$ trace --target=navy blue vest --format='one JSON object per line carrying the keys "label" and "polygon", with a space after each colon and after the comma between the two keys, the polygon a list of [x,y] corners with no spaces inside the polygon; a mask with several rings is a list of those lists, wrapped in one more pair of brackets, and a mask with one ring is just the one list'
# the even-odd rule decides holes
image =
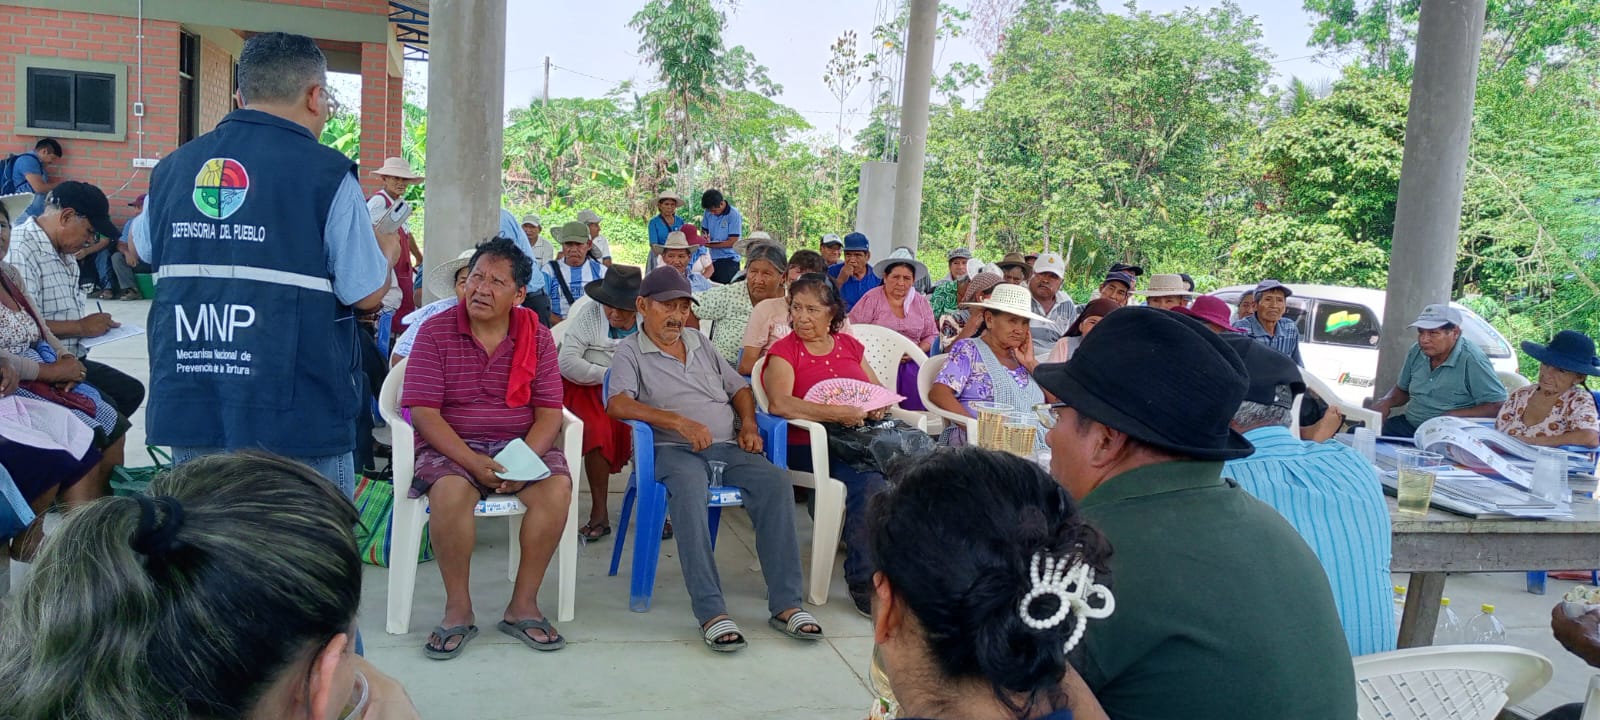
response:
{"label": "navy blue vest", "polygon": [[215,129],[181,146],[158,165],[151,178],[148,227],[159,284],[148,322],[151,392],[146,409],[149,443],[182,447],[259,448],[290,456],[317,457],[347,453],[355,447],[355,416],[361,409],[355,323],[351,308],[340,303],[332,289],[323,231],[336,190],[356,165],[341,153],[319,144],[305,127],[260,111],[238,110],[227,115]]}

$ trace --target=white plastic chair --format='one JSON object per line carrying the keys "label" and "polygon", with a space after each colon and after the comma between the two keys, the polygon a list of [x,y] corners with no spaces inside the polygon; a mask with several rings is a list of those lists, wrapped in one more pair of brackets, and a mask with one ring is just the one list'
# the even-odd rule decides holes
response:
{"label": "white plastic chair", "polygon": [[1590,681],[1584,707],[1579,720],[1600,720],[1600,676],[1596,676]]}
{"label": "white plastic chair", "polygon": [[[865,359],[882,385],[888,390],[898,393],[897,382],[901,358],[909,356],[919,368],[925,366],[929,358],[917,345],[900,333],[882,326],[867,324],[852,324],[850,333],[865,347]],[[907,410],[897,407],[891,409],[891,415],[925,432],[937,435],[942,429],[942,422],[932,413]]]}
{"label": "white plastic chair", "polygon": [[[825,474],[830,465],[826,432],[820,424],[808,420],[786,419],[790,426],[805,429],[809,434],[812,467],[821,472],[809,472],[786,469],[795,485],[815,489],[814,527],[807,587],[807,601],[814,605],[826,605],[837,549],[841,536],[847,489],[842,482]],[[759,410],[770,413],[768,396],[765,390],[762,375],[768,358],[763,357],[752,367],[751,384]]]}
{"label": "white plastic chair", "polygon": [[931,401],[930,392],[937,377],[948,361],[949,354],[932,357],[920,367],[918,379],[918,392],[924,406],[928,408],[930,413],[940,424],[953,423],[965,427],[969,444],[975,445],[978,434],[976,418],[955,414],[937,406]]}
{"label": "white plastic chair", "polygon": [[[380,394],[380,411],[393,430],[392,464],[395,493],[393,512],[386,629],[389,634],[407,634],[414,594],[421,540],[428,504],[427,497],[411,499],[407,497],[415,469],[414,429],[401,413],[399,406],[406,360],[390,370]],[[579,493],[575,481],[564,532],[555,556],[558,575],[558,622],[571,622],[575,615],[575,607],[578,537],[576,531],[579,506]],[[507,517],[509,530],[508,580],[514,581],[520,562],[520,527],[526,508],[515,496],[494,494],[477,506],[475,517]],[[582,469],[582,422],[568,410],[563,409],[562,447],[569,468],[575,474]]]}
{"label": "white plastic chair", "polygon": [[[1331,406],[1339,409],[1347,419],[1360,422],[1376,434],[1381,434],[1383,417],[1377,412],[1364,408],[1357,404],[1352,404],[1340,399],[1339,395],[1323,380],[1312,373],[1302,368],[1301,373],[1302,379],[1310,392],[1314,392]],[[1298,407],[1296,407],[1292,417],[1299,419]],[[1298,426],[1294,429],[1298,436]]]}
{"label": "white plastic chair", "polygon": [[1497,371],[1496,373],[1505,388],[1508,392],[1512,390],[1532,384],[1530,380],[1517,373],[1506,371]]}
{"label": "white plastic chair", "polygon": [[1506,645],[1454,645],[1405,649],[1354,658],[1358,700],[1358,717],[1362,720],[1493,720],[1506,705],[1524,700],[1549,682],[1554,671],[1549,660],[1539,653]]}
{"label": "white plastic chair", "polygon": [[550,328],[554,345],[559,348],[567,328],[568,328],[568,322],[564,321]]}

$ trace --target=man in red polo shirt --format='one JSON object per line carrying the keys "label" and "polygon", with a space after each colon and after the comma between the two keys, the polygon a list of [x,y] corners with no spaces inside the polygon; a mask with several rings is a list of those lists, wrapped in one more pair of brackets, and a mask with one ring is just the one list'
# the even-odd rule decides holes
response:
{"label": "man in red polo shirt", "polygon": [[[566,643],[537,606],[538,589],[563,533],[572,490],[569,471],[556,441],[561,427],[563,391],[553,336],[521,303],[532,274],[532,262],[510,239],[496,238],[480,244],[470,262],[462,304],[428,319],[421,327],[409,357],[401,405],[410,409],[417,433],[416,466],[410,495],[429,496],[431,536],[446,594],[445,616],[423,647],[428,658],[453,659],[477,633],[469,590],[470,557],[475,543],[474,507],[491,493],[513,494],[528,508],[520,536],[521,558],[511,599],[497,628],[539,651],[560,650]],[[548,465],[550,476],[533,482],[504,481],[496,475],[506,469],[493,459],[515,439],[522,439]]]}

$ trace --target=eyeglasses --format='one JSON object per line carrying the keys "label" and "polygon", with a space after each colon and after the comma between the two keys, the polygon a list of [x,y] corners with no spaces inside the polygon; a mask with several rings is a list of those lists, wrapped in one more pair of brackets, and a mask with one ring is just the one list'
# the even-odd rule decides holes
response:
{"label": "eyeglasses", "polygon": [[1058,402],[1056,403],[1043,403],[1034,405],[1033,409],[1036,415],[1045,429],[1052,429],[1057,423],[1060,410],[1069,407],[1067,403]]}

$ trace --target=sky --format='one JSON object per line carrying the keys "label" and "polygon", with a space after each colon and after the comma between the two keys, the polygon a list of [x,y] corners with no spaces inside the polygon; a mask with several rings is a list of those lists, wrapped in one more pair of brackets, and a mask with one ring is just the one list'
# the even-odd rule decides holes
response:
{"label": "sky", "polygon": [[[545,56],[551,57],[550,92],[552,97],[602,97],[621,81],[630,80],[643,89],[655,86],[655,71],[638,56],[638,34],[627,25],[643,0],[590,0],[572,5],[524,0],[508,0],[505,106],[509,110],[542,97]],[[729,15],[724,35],[724,46],[745,45],[784,90],[777,100],[799,111],[820,132],[832,137],[838,102],[821,79],[835,39],[846,30],[856,30],[865,54],[879,5],[890,5],[890,0],[740,0]],[[1311,82],[1336,79],[1338,72],[1331,61],[1318,62],[1307,45],[1312,21],[1294,0],[1239,0],[1238,5],[1261,24],[1264,43],[1273,55],[1274,83],[1284,84],[1292,75]],[[936,77],[956,61],[987,65],[974,38],[963,37],[946,40],[936,54]],[[870,93],[864,81],[846,102],[846,124],[851,132],[866,124]],[[1189,7],[1210,8],[1220,3],[1173,0],[1147,0],[1138,3],[1139,9],[1162,13]],[[425,65],[408,62],[408,75],[425,74]],[[1114,0],[1102,0],[1102,8],[1123,12],[1121,3]],[[964,0],[947,0],[960,7]]]}

